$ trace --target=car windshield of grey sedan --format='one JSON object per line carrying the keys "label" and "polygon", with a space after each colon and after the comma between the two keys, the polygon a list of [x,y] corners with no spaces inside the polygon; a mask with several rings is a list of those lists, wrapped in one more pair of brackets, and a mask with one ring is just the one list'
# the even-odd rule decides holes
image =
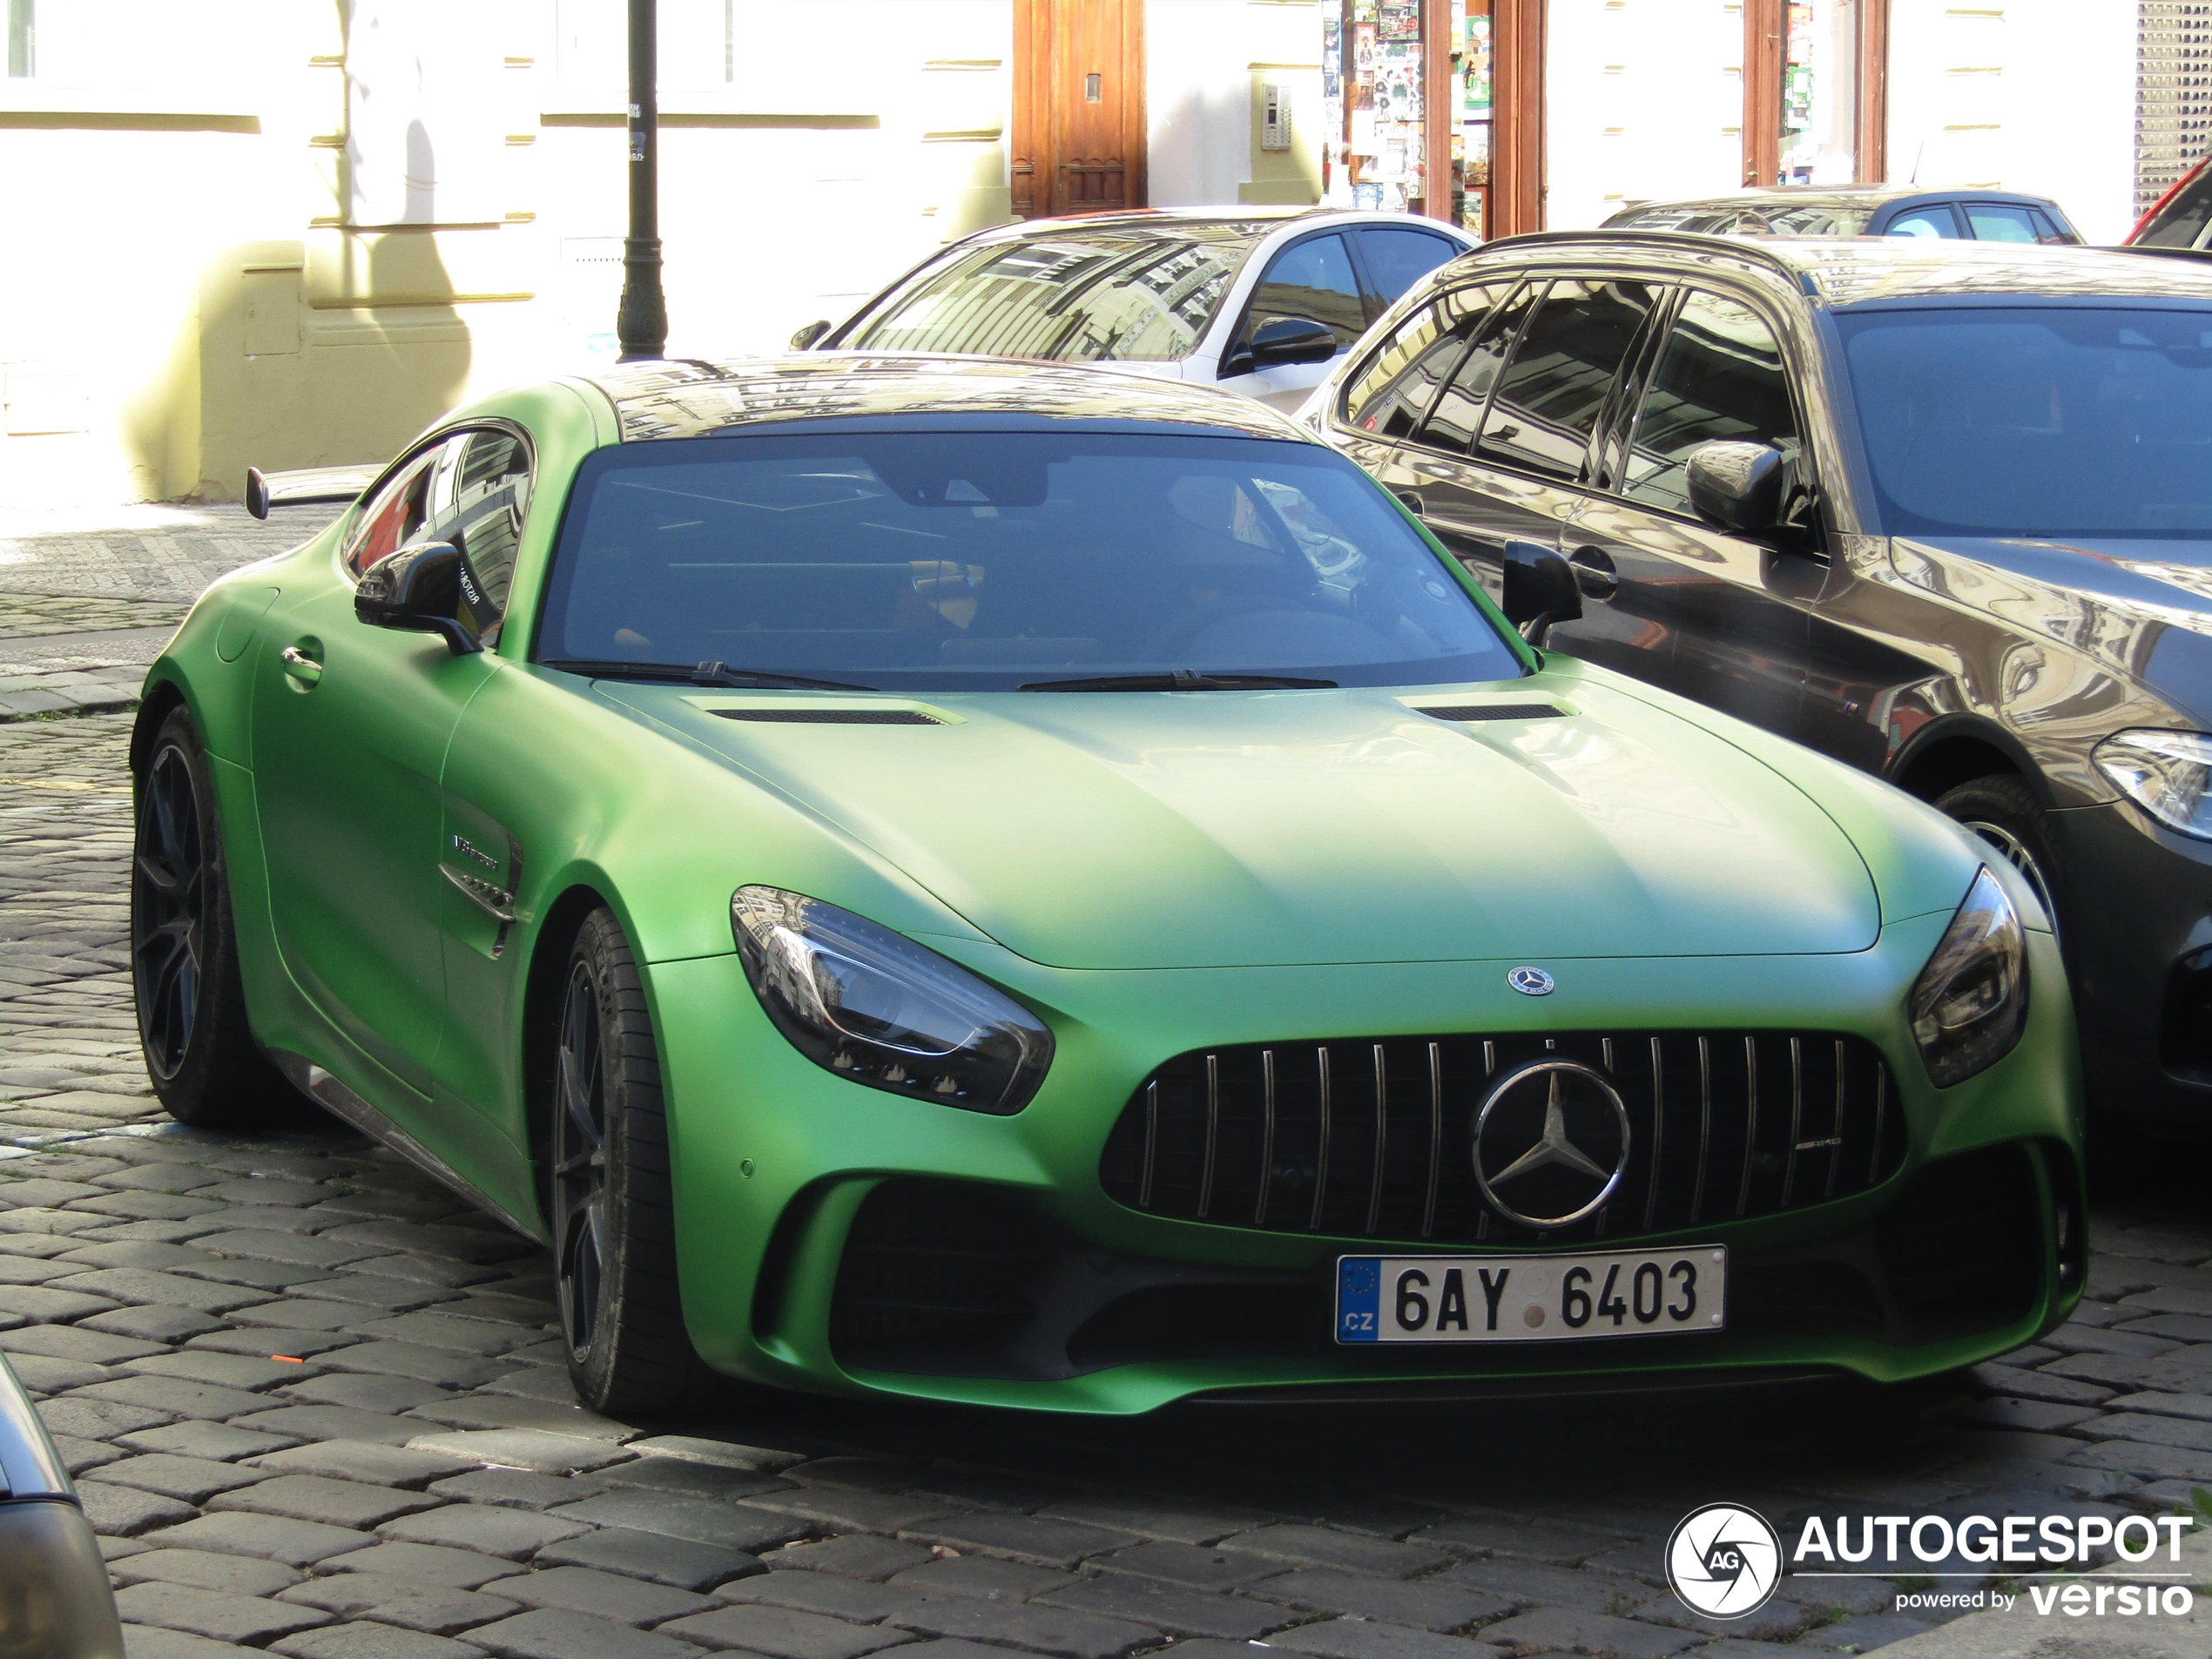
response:
{"label": "car windshield of grey sedan", "polygon": [[1838,317],[1885,534],[2070,539],[2118,537],[2204,542],[2212,539],[2212,310],[2127,307],[2004,307],[1844,313]]}
{"label": "car windshield of grey sedan", "polygon": [[1056,231],[1047,239],[990,242],[918,274],[838,340],[841,347],[885,351],[972,354],[1073,361],[1173,361],[1185,357],[1205,331],[1254,248],[1278,226],[1271,223],[1177,223],[1171,227],[1145,226]]}
{"label": "car windshield of grey sedan", "polygon": [[1255,439],[1062,431],[712,437],[608,448],[584,462],[564,525],[536,657],[550,664],[751,674],[866,688],[1105,690],[1451,683],[1519,677],[1522,664],[1467,589],[1371,480],[1342,458],[1308,444]]}

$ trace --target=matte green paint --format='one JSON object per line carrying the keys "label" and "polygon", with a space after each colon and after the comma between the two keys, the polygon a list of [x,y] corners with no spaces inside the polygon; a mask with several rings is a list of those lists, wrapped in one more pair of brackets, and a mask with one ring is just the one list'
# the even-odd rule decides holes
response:
{"label": "matte green paint", "polygon": [[[1135,1366],[1050,1384],[847,1373],[829,1353],[826,1309],[846,1226],[869,1188],[888,1174],[932,1174],[1016,1186],[1101,1246],[1190,1261],[1303,1267],[1375,1241],[1263,1233],[1142,1216],[1107,1199],[1095,1173],[1103,1136],[1139,1082],[1163,1059],[1201,1045],[1453,1031],[1770,1025],[1859,1033],[1887,1055],[1909,1134],[1908,1163],[2023,1137],[2080,1148],[2079,1069],[2064,974],[2047,930],[2031,933],[2033,1005],[2025,1041],[1997,1067],[1946,1092],[1928,1084],[1904,1024],[1903,999],[1983,860],[1978,842],[1889,786],[1711,711],[1548,652],[1532,677],[1486,686],[1289,692],[884,698],[588,682],[529,665],[526,651],[568,482],[581,458],[617,435],[611,407],[589,386],[556,382],[466,410],[520,421],[536,437],[538,475],[500,643],[480,658],[452,658],[435,639],[361,626],[335,551],[351,521],[212,586],[149,675],[146,719],[181,696],[212,753],[249,1006],[262,1043],[309,1057],[416,1137],[525,1231],[544,1237],[524,1096],[524,1029],[533,965],[558,966],[578,902],[611,905],[644,967],[670,1105],[686,1323],[711,1364],[766,1382],[1082,1411],[1140,1412],[1195,1390],[1375,1379],[1372,1361]],[[731,891],[752,881],[809,893],[920,939],[1026,1001],[1054,1028],[1057,1058],[1034,1103],[1010,1119],[917,1103],[843,1081],[806,1062],[770,1026],[738,966],[727,915]],[[2047,1238],[2044,1300],[2016,1328],[1910,1350],[1862,1341],[1711,1338],[1704,1365],[1830,1364],[1885,1380],[1925,1374],[2003,1352],[2064,1317]],[[1460,1357],[1410,1348],[1390,1376],[1642,1366],[1634,1342]],[[715,706],[831,700],[927,705],[937,726],[762,725],[718,718]],[[1866,1223],[1889,1190],[1693,1235],[1747,1249],[1820,1238]],[[439,873],[456,835],[490,855],[523,852],[509,935]],[[1415,711],[1420,704],[1545,698],[1567,711],[1560,720],[1448,725]],[[756,1270],[778,1219],[796,1205],[779,1314],[756,1320]],[[327,672],[303,692],[280,671],[284,644],[317,642]],[[1504,969],[1524,961],[1548,968],[1560,989],[1539,1002],[1510,993]],[[1997,862],[2024,914],[2033,902]]]}

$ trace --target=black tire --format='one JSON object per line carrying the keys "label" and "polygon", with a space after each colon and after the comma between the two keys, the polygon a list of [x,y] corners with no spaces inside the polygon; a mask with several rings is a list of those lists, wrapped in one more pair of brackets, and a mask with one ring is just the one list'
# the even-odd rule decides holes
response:
{"label": "black tire", "polygon": [[658,1054],[639,974],[617,918],[603,907],[584,918],[570,953],[551,1027],[552,1052],[541,1074],[549,1079],[550,1212],[555,1240],[556,1284],[573,1385],[580,1401],[596,1411],[644,1416],[670,1415],[702,1397],[709,1379],[685,1331],[678,1291],[670,1157]]}
{"label": "black tire", "polygon": [[1935,801],[1937,807],[1977,833],[2021,874],[2042,900],[2059,937],[2065,938],[2063,918],[2067,896],[2065,875],[2047,827],[2045,810],[2028,784],[2015,774],[2001,773],[1977,779],[1948,790]]}
{"label": "black tire", "polygon": [[179,707],[160,724],[138,781],[130,916],[131,965],[142,1051],[155,1092],[172,1118],[197,1127],[239,1127],[281,1121],[302,1112],[302,1100],[260,1053],[251,1032],[239,971],[225,853],[206,755],[189,712]]}

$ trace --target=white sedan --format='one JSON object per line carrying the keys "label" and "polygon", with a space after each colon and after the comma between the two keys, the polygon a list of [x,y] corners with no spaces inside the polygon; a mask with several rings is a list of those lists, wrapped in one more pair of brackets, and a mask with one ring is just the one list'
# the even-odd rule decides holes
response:
{"label": "white sedan", "polygon": [[1166,378],[1215,384],[1287,410],[1295,409],[1376,317],[1426,272],[1478,246],[1473,236],[1441,222],[1400,214],[1307,208],[1221,207],[1157,210],[1028,221],[979,232],[950,245],[875,295],[840,326],[813,322],[792,337],[794,349],[953,353],[1111,364]]}

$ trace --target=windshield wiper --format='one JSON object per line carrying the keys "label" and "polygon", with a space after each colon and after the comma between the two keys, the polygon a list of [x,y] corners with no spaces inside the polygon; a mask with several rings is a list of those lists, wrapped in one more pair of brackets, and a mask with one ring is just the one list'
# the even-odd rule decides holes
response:
{"label": "windshield wiper", "polygon": [[869,691],[878,689],[863,685],[730,666],[719,661],[705,662],[689,669],[680,664],[606,659],[546,659],[540,664],[552,669],[598,678],[658,679],[742,688],[774,686]]}
{"label": "windshield wiper", "polygon": [[1197,691],[1276,689],[1335,689],[1339,683],[1329,679],[1243,674],[1211,675],[1187,669],[1178,669],[1167,673],[1150,673],[1065,679],[1024,684],[1018,690],[1035,692],[1149,691]]}

